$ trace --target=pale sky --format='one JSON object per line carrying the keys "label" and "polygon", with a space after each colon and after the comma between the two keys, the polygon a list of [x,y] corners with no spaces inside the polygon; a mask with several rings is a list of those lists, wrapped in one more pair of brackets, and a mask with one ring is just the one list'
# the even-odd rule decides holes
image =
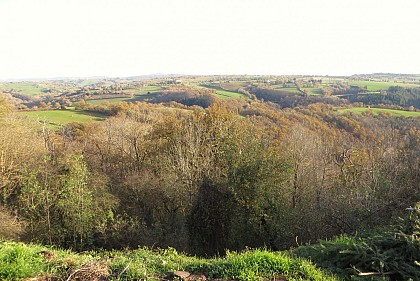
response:
{"label": "pale sky", "polygon": [[0,79],[104,76],[119,77],[158,73],[173,74],[271,74],[276,75],[299,74],[328,75],[349,75],[359,73],[390,72],[395,73],[420,73],[420,0],[350,0],[346,1],[334,0],[114,0],[0,0]]}

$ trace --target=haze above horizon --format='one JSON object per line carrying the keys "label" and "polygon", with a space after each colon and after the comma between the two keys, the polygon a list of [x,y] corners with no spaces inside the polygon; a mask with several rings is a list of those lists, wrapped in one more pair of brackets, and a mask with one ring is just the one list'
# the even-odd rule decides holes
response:
{"label": "haze above horizon", "polygon": [[420,9],[420,1],[408,0],[399,2],[372,0],[361,1],[305,0],[288,1],[258,0],[207,1],[195,0],[153,0],[148,1],[122,0],[118,1],[100,0],[41,0],[0,0],[0,79],[107,76],[112,77],[138,76],[155,73],[197,75],[238,74],[275,75],[305,74],[312,75],[350,75],[358,73],[420,73],[420,56],[417,51],[420,40],[420,18],[417,14]]}

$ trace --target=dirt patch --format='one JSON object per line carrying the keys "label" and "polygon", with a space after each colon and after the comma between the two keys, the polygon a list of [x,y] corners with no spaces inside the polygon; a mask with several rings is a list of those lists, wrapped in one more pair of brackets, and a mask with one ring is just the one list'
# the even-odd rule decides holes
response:
{"label": "dirt patch", "polygon": [[76,281],[76,280],[80,281],[84,280],[97,281],[103,281],[107,280],[110,274],[110,270],[107,264],[103,263],[99,263],[89,262],[79,267],[81,268],[73,269],[69,270],[68,277],[64,280],[69,281]]}
{"label": "dirt patch", "polygon": [[206,276],[202,274],[192,274],[186,271],[176,271],[172,273],[168,276],[169,281],[170,280],[175,280],[194,281],[206,281]]}
{"label": "dirt patch", "polygon": [[53,252],[47,251],[42,251],[38,253],[43,256],[43,258],[47,261],[51,261],[55,259],[56,257],[56,256]]}

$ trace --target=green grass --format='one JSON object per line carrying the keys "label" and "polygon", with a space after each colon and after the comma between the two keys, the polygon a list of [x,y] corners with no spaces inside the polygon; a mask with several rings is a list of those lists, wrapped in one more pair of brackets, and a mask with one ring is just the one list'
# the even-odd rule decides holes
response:
{"label": "green grass", "polygon": [[151,86],[146,86],[141,88],[133,89],[131,89],[124,92],[129,93],[136,95],[144,95],[148,93],[150,93],[157,92],[162,90],[162,87],[154,85],[149,85]]}
{"label": "green grass", "polygon": [[302,93],[295,87],[279,87],[281,88],[276,88],[279,90],[288,92],[297,94]]}
{"label": "green grass", "polygon": [[371,111],[374,115],[378,115],[380,113],[387,113],[394,116],[415,117],[420,117],[420,112],[414,112],[402,110],[398,110],[381,108],[373,108],[359,107],[355,107],[353,108],[343,109],[339,109],[338,111],[339,113],[352,112],[358,114],[360,114],[364,112]]}
{"label": "green grass", "polygon": [[27,116],[33,119],[36,119],[40,121],[44,121],[51,124],[60,126],[61,125],[65,125],[71,122],[89,122],[103,120],[104,116],[97,114],[94,115],[90,112],[71,109],[65,110],[52,110],[30,111],[25,111],[19,112],[20,115]]}
{"label": "green grass", "polygon": [[[93,258],[88,254],[75,254],[69,251],[55,249],[44,247],[39,245],[0,241],[0,280],[7,281],[23,280],[24,278],[42,276],[50,276],[62,277],[68,275],[68,272],[72,272],[72,268],[79,268]],[[55,258],[48,260],[44,257],[47,252]]]}
{"label": "green grass", "polygon": [[130,98],[105,98],[103,99],[98,99],[86,100],[86,103],[90,104],[95,105],[101,104],[105,102],[129,102],[133,100]]}
{"label": "green grass", "polygon": [[322,95],[322,89],[320,88],[303,88],[303,90],[306,90],[309,95]]}
{"label": "green grass", "polygon": [[233,92],[237,92],[240,88],[244,87],[249,84],[249,81],[234,81],[230,82],[225,82],[220,84],[221,88],[225,89],[225,90]]}
{"label": "green grass", "polygon": [[85,79],[87,80],[83,80],[83,81],[78,83],[78,85],[83,87],[84,86],[88,86],[93,85],[104,81],[100,79]]}
{"label": "green grass", "polygon": [[[278,90],[287,92],[296,94],[300,94],[301,93],[297,88],[295,85],[290,83],[288,87],[283,87],[283,84],[279,85],[273,85],[272,88]],[[304,88],[301,90],[306,89],[308,88]]]}
{"label": "green grass", "polygon": [[141,88],[125,90],[125,93],[133,95],[133,97],[122,97],[110,98],[96,99],[87,100],[85,101],[89,104],[96,105],[106,102],[130,102],[143,101],[148,98],[151,97],[155,96],[158,92],[162,90],[162,87],[153,85],[149,86],[146,86]]}
{"label": "green grass", "polygon": [[[300,258],[292,258],[287,252],[272,252],[264,250],[250,250],[240,253],[230,252],[223,258],[203,259],[184,255],[171,248],[153,251],[145,248],[135,250],[88,252],[77,254],[67,251],[30,244],[10,242],[0,242],[0,280],[13,281],[30,277],[43,276],[55,277],[61,280],[70,280],[70,277],[77,277],[83,281],[90,273],[90,278],[96,273],[96,277],[107,277],[107,280],[158,280],[167,279],[171,272],[179,270],[185,271],[195,274],[204,274],[208,279],[261,280],[277,278],[281,280],[293,280],[334,281],[339,279],[318,269],[310,261]],[[47,259],[45,253],[50,254]]]}
{"label": "green grass", "polygon": [[23,244],[12,244],[3,242],[0,246],[0,280],[18,280],[25,277],[34,276],[38,275],[42,273],[44,269],[43,263],[41,255],[36,254],[40,248],[34,247],[29,247]]}
{"label": "green grass", "polygon": [[388,88],[392,86],[411,87],[420,87],[420,85],[419,84],[401,83],[385,82],[375,81],[349,81],[348,84],[352,86],[367,86],[367,90],[370,91],[374,91],[372,92],[383,90],[388,90]]}
{"label": "green grass", "polygon": [[36,96],[45,95],[45,93],[41,91],[49,89],[54,87],[53,86],[45,83],[22,82],[21,82],[10,82],[6,83],[0,83],[0,91],[5,90],[9,90],[13,89],[21,94],[29,96]]}
{"label": "green grass", "polygon": [[222,99],[239,98],[243,98],[245,97],[241,94],[236,92],[227,91],[218,86],[210,85],[201,85],[201,87],[202,87],[215,90],[216,91],[215,93],[218,97]]}

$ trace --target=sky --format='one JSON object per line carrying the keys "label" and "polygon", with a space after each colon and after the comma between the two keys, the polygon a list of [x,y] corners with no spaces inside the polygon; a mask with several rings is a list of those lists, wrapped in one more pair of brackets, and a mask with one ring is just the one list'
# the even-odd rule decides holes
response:
{"label": "sky", "polygon": [[420,0],[391,1],[387,0],[205,0],[0,0],[0,79],[108,76],[121,77],[161,73],[166,74],[185,74],[208,75],[228,74],[281,75],[301,74],[310,75],[346,75],[383,72],[390,73],[420,73]]}

